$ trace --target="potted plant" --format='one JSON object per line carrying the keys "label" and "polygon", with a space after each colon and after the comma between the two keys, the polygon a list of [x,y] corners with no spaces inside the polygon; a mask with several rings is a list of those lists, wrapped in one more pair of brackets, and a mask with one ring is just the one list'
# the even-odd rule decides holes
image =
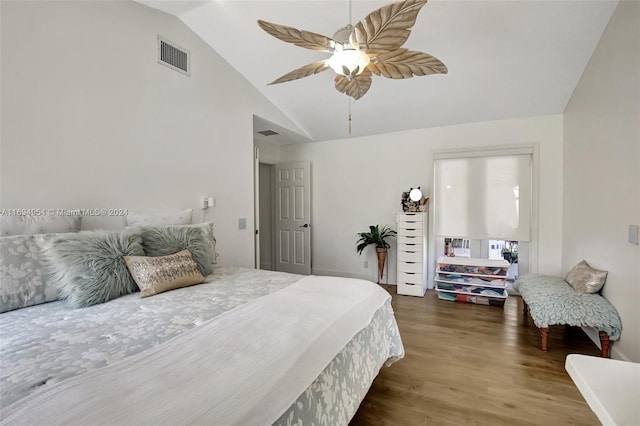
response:
{"label": "potted plant", "polygon": [[373,226],[369,226],[369,232],[358,233],[359,238],[357,241],[357,252],[361,255],[364,249],[371,244],[375,245],[378,258],[378,270],[379,276],[378,283],[382,280],[384,269],[384,265],[387,254],[387,250],[390,246],[386,239],[387,238],[393,237],[397,234],[396,231],[391,229],[386,225],[381,228],[377,225]]}
{"label": "potted plant", "polygon": [[506,247],[505,246],[502,250],[502,253],[503,259],[511,263],[511,251]]}

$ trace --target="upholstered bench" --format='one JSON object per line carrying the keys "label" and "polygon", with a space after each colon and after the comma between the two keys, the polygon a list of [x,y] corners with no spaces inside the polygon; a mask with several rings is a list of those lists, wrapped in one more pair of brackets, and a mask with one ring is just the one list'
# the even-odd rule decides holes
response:
{"label": "upholstered bench", "polygon": [[521,294],[523,301],[523,311],[525,315],[529,312],[536,326],[540,329],[541,339],[541,350],[546,352],[550,325],[563,325],[591,327],[598,330],[601,344],[602,357],[609,357],[610,341],[619,340],[622,328],[621,320],[614,306],[598,293],[579,293],[561,277],[535,274],[520,276],[514,284],[514,288]]}

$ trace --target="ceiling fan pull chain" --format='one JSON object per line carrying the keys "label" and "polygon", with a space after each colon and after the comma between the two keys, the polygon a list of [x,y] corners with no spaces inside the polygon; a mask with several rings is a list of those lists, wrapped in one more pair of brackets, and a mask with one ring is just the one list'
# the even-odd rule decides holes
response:
{"label": "ceiling fan pull chain", "polygon": [[351,100],[349,97],[348,102],[349,102],[349,106],[348,125],[348,130],[350,136],[352,132],[352,124],[351,105]]}

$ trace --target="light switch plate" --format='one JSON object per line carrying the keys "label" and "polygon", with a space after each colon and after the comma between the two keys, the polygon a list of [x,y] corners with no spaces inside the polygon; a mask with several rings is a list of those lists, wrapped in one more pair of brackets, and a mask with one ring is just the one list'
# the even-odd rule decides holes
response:
{"label": "light switch plate", "polygon": [[628,232],[628,239],[629,243],[636,245],[640,244],[639,243],[639,225],[629,225]]}
{"label": "light switch plate", "polygon": [[239,229],[246,229],[247,225],[246,220],[246,218],[239,218],[238,225]]}

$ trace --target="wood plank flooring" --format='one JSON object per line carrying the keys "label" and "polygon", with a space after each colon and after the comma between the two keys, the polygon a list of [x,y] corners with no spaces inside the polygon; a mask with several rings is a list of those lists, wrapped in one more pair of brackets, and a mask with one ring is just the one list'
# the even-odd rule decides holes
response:
{"label": "wood plank flooring", "polygon": [[595,425],[600,424],[564,369],[565,356],[571,352],[599,356],[599,350],[579,328],[552,326],[549,341],[549,352],[545,353],[539,350],[539,333],[530,317],[523,317],[521,297],[510,296],[503,308],[437,300],[435,290],[429,290],[424,298],[395,295],[395,287],[391,287],[394,309],[406,352],[405,358],[389,367],[383,367],[351,423],[351,426],[372,425]]}

